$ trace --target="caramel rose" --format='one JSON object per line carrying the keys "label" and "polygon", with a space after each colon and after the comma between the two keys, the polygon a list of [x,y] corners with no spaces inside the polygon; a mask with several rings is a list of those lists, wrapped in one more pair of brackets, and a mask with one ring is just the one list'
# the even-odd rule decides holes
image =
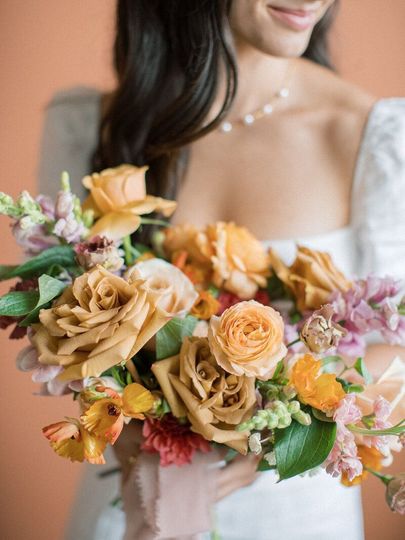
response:
{"label": "caramel rose", "polygon": [[131,358],[169,320],[167,314],[156,307],[157,301],[156,297],[151,298],[141,279],[130,284],[123,279],[109,272],[102,267],[98,266],[77,278],[52,307],[41,311],[40,316],[41,324],[35,325],[35,332],[33,342],[39,354],[39,361],[44,364],[65,366],[65,371],[58,377],[62,380],[80,379],[93,376],[97,377],[111,367]]}
{"label": "caramel rose", "polygon": [[322,305],[327,303],[331,293],[337,290],[346,291],[350,287],[350,283],[340,271],[335,267],[329,254],[312,250],[306,247],[298,246],[296,258],[291,266],[286,266],[272,249],[269,253],[272,270],[290,291],[296,300],[297,306],[300,311],[319,309]]}
{"label": "caramel rose", "polygon": [[223,312],[221,317],[211,317],[208,337],[211,349],[218,363],[227,371],[236,375],[244,375],[262,380],[267,380],[271,378],[278,362],[285,357],[287,350],[283,342],[284,324],[281,315],[272,308],[252,300],[238,303]]}
{"label": "caramel rose", "polygon": [[228,373],[218,365],[210,350],[208,340],[204,338],[192,338],[185,338],[179,355],[156,363],[151,367],[174,414],[176,417],[187,416],[192,426],[193,431],[200,434],[207,440],[227,445],[243,454],[247,453],[249,433],[236,431],[235,427],[240,423],[251,416],[256,400],[254,379],[244,376],[239,376]]}
{"label": "caramel rose", "polygon": [[167,313],[171,317],[183,317],[190,311],[199,296],[190,280],[183,272],[173,265],[161,259],[155,258],[149,260],[143,261],[130,268],[126,275],[128,282],[141,279],[146,281],[144,285],[151,297],[156,297],[156,305]]}

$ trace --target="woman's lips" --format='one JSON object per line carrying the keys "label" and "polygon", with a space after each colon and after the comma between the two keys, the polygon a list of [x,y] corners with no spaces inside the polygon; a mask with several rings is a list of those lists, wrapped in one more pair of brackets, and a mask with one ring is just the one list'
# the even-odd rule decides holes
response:
{"label": "woman's lips", "polygon": [[269,5],[268,4],[268,8],[273,16],[279,20],[287,26],[295,30],[303,31],[313,26],[316,18],[316,11],[301,10],[297,10],[277,7]]}

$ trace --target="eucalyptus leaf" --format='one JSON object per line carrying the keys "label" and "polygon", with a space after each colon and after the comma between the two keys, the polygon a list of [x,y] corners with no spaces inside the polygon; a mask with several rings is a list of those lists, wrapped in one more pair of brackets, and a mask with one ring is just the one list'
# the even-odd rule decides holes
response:
{"label": "eucalyptus leaf", "polygon": [[336,436],[336,423],[324,422],[312,416],[312,423],[308,426],[304,426],[293,420],[290,426],[284,429],[277,429],[275,433],[275,449],[277,467],[281,481],[282,480],[296,476],[323,463],[329,454],[333,446]]}
{"label": "eucalyptus leaf", "polygon": [[46,250],[22,264],[17,266],[0,266],[0,280],[10,279],[16,277],[20,277],[24,279],[40,276],[41,274],[46,273],[51,268],[57,265],[65,269],[68,269],[76,266],[74,252],[71,246],[55,246]]}
{"label": "eucalyptus leaf", "polygon": [[356,361],[353,367],[363,378],[366,385],[368,385],[372,383],[373,382],[373,378],[366,366],[365,362],[363,358],[359,357]]}
{"label": "eucalyptus leaf", "polygon": [[184,338],[192,335],[194,329],[197,323],[197,319],[191,316],[188,316],[183,319],[175,318],[168,322],[156,335],[156,357],[158,361],[175,355],[179,353]]}
{"label": "eucalyptus leaf", "polygon": [[8,293],[0,298],[0,315],[17,317],[21,317],[27,314],[34,309],[38,301],[39,295],[38,291],[13,291]]}

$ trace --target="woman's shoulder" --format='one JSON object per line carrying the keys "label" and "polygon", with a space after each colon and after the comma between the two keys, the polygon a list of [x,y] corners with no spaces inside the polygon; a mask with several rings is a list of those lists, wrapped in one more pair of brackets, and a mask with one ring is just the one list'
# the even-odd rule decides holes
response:
{"label": "woman's shoulder", "polygon": [[85,130],[85,132],[89,132],[97,130],[99,123],[102,92],[96,88],[86,87],[75,87],[59,91],[51,98],[46,107],[46,116],[47,120],[57,125],[68,134],[74,131],[76,136],[77,131]]}
{"label": "woman's shoulder", "polygon": [[95,88],[81,87],[76,87],[57,92],[51,99],[46,108],[45,113],[38,173],[39,181],[39,188],[42,192],[54,195],[58,188],[61,171],[66,170],[70,173],[73,187],[79,194],[82,189],[80,181],[82,177],[90,172],[91,162],[91,157],[97,146],[100,120],[100,112],[102,93]]}

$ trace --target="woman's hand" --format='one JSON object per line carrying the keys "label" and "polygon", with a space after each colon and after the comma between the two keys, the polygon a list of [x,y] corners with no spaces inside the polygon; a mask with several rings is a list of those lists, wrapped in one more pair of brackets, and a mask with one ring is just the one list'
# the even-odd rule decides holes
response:
{"label": "woman's hand", "polygon": [[246,456],[238,456],[233,459],[231,463],[220,469],[218,474],[217,493],[216,500],[217,502],[241,488],[251,485],[258,477],[260,473],[257,472],[257,467],[260,457],[253,454],[250,454]]}

